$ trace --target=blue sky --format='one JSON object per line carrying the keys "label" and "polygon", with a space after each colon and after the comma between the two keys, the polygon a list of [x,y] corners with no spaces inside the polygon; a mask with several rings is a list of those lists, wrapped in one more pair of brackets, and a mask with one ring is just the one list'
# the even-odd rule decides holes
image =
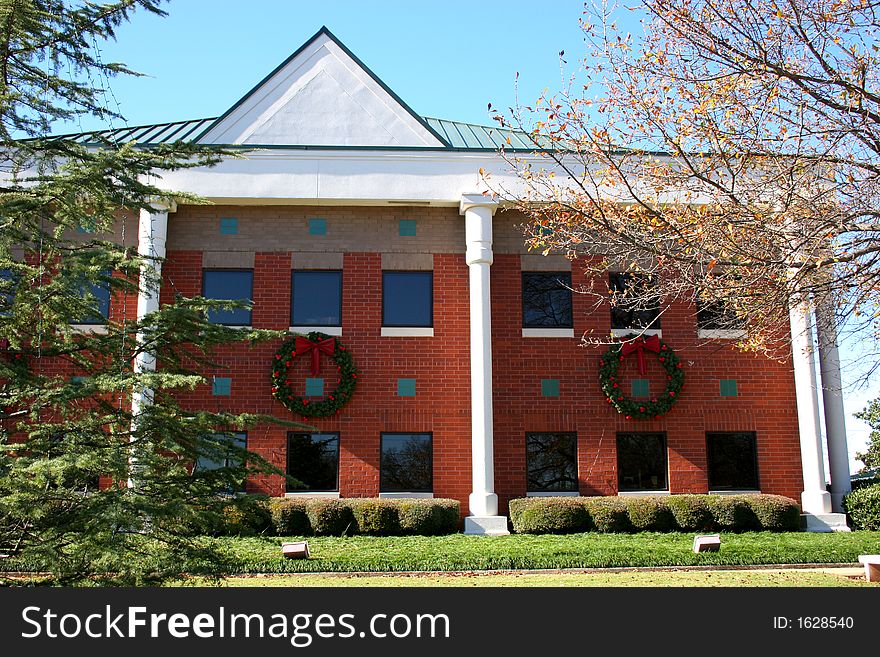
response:
{"label": "blue sky", "polygon": [[[221,114],[324,25],[420,115],[491,125],[487,103],[503,111],[517,102],[529,104],[546,88],[559,88],[562,77],[558,52],[566,51],[566,76],[582,68],[583,38],[578,23],[584,4],[579,0],[547,0],[543,5],[533,0],[508,0],[501,4],[482,1],[324,0],[316,3],[297,0],[174,0],[165,6],[169,15],[163,19],[142,13],[118,30],[118,42],[99,45],[104,61],[122,61],[145,77],[111,79],[106,103],[121,110],[129,125],[211,117]],[[851,454],[864,448],[868,433],[867,425],[851,416],[880,394],[880,381],[865,388],[846,391],[847,421]],[[854,340],[840,346],[846,381],[858,381],[862,347]],[[107,128],[106,124],[84,118],[79,123],[55,125],[55,133]],[[638,17],[633,14],[622,26],[638,32]]]}

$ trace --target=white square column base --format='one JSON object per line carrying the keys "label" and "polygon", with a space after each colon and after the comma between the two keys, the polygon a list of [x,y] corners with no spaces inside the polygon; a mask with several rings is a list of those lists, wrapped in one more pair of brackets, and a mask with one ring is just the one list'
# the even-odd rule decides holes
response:
{"label": "white square column base", "polygon": [[479,535],[496,536],[507,535],[510,533],[508,529],[508,520],[506,516],[495,515],[497,516],[467,516],[464,520],[464,535]]}
{"label": "white square column base", "polygon": [[850,532],[851,530],[847,524],[846,515],[842,513],[812,514],[806,513],[801,516],[803,525],[807,532],[817,532],[821,533],[836,532]]}

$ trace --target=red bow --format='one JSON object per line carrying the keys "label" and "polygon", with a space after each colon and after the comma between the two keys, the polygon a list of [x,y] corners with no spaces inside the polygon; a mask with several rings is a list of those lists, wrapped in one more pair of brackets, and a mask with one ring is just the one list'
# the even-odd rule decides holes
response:
{"label": "red bow", "polygon": [[295,344],[295,356],[311,352],[311,374],[314,378],[319,372],[320,366],[319,362],[320,352],[331,356],[335,353],[336,343],[335,338],[328,338],[317,342],[313,342],[306,338],[297,336]]}
{"label": "red bow", "polygon": [[661,350],[661,343],[658,336],[652,335],[645,339],[641,337],[637,338],[633,341],[624,343],[621,348],[621,355],[625,357],[634,352],[637,354],[638,369],[640,375],[646,374],[646,370],[645,350],[658,354]]}

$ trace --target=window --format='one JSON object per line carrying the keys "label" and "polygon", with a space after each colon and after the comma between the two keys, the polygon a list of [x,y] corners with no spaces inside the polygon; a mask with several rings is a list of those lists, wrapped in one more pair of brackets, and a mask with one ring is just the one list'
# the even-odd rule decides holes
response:
{"label": "window", "polygon": [[571,276],[570,272],[522,272],[522,300],[523,328],[573,328],[572,315],[572,303]]}
{"label": "window", "polygon": [[709,491],[742,490],[759,490],[757,459],[756,434],[752,432],[707,432],[707,462]]}
{"label": "window", "polygon": [[[71,323],[87,325],[105,324],[109,317],[109,312],[111,293],[109,285],[105,280],[95,282],[83,282],[80,286],[80,293],[88,307],[88,314],[84,317]],[[110,271],[105,271],[100,273],[103,279],[109,279],[112,275]]]}
{"label": "window", "polygon": [[618,489],[621,492],[646,491],[668,491],[667,474],[667,454],[665,433],[618,433],[617,440]]}
{"label": "window", "polygon": [[292,326],[328,326],[337,327],[342,325],[341,315],[342,305],[342,271],[293,271],[292,276],[292,289],[291,318]]}
{"label": "window", "polygon": [[382,433],[381,438],[380,492],[433,492],[433,462],[432,435],[428,433]]}
{"label": "window", "polygon": [[287,483],[287,492],[327,492],[338,491],[339,451],[339,433],[296,433],[292,432],[288,434],[287,459],[287,474],[290,478]]}
{"label": "window", "polygon": [[[194,467],[194,472],[207,472],[225,469],[232,469],[243,468],[245,464],[243,451],[247,449],[247,433],[218,433],[208,436],[205,440],[205,446],[204,453],[199,456]],[[243,478],[226,488],[228,493],[245,491],[245,479]]]}
{"label": "window", "polygon": [[[203,276],[203,296],[208,299],[252,301],[253,296],[253,270],[205,270]],[[208,320],[213,323],[232,326],[249,326],[251,322],[251,309],[229,309],[227,310],[213,310],[208,313]]]}
{"label": "window", "polygon": [[577,463],[577,437],[575,433],[526,433],[527,488],[528,492],[578,492]]}
{"label": "window", "polygon": [[393,272],[385,271],[383,275],[383,326],[392,327],[433,327],[433,272],[427,271],[401,271]]}
{"label": "window", "polygon": [[724,301],[720,300],[708,302],[697,300],[697,325],[699,330],[729,330],[740,331],[745,328],[745,323],[743,318],[738,317]]}
{"label": "window", "polygon": [[609,274],[609,289],[611,293],[611,329],[645,328],[656,329],[661,329],[659,318],[660,306],[659,296],[648,296],[652,280],[649,276],[629,273],[613,272]]}

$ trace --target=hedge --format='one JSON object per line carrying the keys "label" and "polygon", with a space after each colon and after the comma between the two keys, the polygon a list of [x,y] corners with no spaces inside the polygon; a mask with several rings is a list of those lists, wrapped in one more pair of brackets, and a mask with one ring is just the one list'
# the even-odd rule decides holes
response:
{"label": "hedge", "polygon": [[844,507],[852,520],[854,528],[868,530],[880,530],[880,483],[855,489],[844,498]]}
{"label": "hedge", "polygon": [[[690,532],[713,531],[799,531],[801,527],[800,508],[794,500],[776,495],[751,494],[747,495],[689,495],[618,497],[538,497],[514,499],[509,504],[511,522],[515,533],[556,534],[592,531],[610,533],[622,533],[644,531],[681,531]],[[880,502],[879,486],[877,501]]]}
{"label": "hedge", "polygon": [[206,533],[248,536],[259,534],[281,536],[301,536],[316,535],[337,536],[358,534],[381,536],[412,535],[441,535],[458,532],[460,523],[460,503],[450,499],[400,499],[354,498],[333,499],[319,498],[261,498],[254,496],[244,496],[230,503],[220,522],[220,526]]}

